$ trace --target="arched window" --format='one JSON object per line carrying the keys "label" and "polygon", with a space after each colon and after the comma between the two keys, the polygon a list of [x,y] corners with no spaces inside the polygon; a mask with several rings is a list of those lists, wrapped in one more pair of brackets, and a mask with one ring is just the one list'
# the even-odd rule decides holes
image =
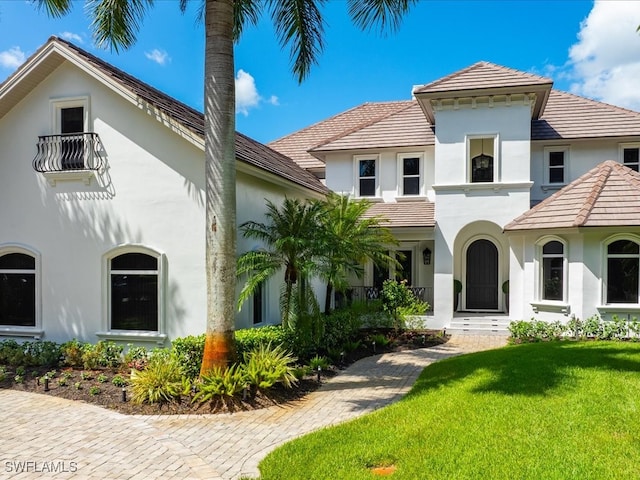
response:
{"label": "arched window", "polygon": [[0,255],[0,325],[8,326],[36,327],[36,260],[34,256],[25,253],[11,252]]}
{"label": "arched window", "polygon": [[541,291],[543,300],[562,301],[564,298],[564,246],[560,241],[553,240],[544,244],[542,248],[542,286]]}
{"label": "arched window", "polygon": [[613,303],[638,304],[640,246],[636,242],[629,240],[618,240],[611,243],[607,246],[607,272],[606,303]]}
{"label": "arched window", "polygon": [[145,253],[132,252],[118,255],[109,260],[110,306],[110,330],[159,331],[159,258]]}

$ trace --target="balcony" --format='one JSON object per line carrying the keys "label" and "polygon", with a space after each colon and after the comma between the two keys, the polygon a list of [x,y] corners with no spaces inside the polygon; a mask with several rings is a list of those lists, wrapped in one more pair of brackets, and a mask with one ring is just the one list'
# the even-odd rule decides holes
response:
{"label": "balcony", "polygon": [[[349,303],[355,301],[370,301],[378,299],[380,295],[381,288],[373,286],[351,286],[347,292],[344,300],[336,298],[337,303],[345,300]],[[433,313],[433,287],[410,286],[408,287],[419,300],[427,302],[429,306],[427,313]]]}
{"label": "balcony", "polygon": [[100,153],[103,149],[98,134],[90,132],[81,133],[38,136],[37,153],[33,161],[33,168],[44,175],[53,187],[60,180],[81,180],[88,185],[91,179],[103,166],[103,161]]}

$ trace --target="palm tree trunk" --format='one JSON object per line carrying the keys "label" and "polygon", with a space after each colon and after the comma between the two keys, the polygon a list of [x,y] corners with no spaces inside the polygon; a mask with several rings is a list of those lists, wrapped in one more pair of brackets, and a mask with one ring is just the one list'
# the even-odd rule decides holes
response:
{"label": "palm tree trunk", "polygon": [[207,319],[205,347],[200,375],[217,366],[226,366],[235,355],[234,330],[235,317],[236,255],[236,192],[235,151],[235,105],[233,35],[233,0],[206,0],[205,11],[205,141],[206,243]]}

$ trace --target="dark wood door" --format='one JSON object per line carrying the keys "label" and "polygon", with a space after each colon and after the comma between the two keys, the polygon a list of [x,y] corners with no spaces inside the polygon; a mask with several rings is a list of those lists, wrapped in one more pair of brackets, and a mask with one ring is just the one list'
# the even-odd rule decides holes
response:
{"label": "dark wood door", "polygon": [[468,310],[498,310],[498,252],[496,246],[489,240],[481,239],[473,242],[467,250],[466,261],[466,303],[465,308]]}

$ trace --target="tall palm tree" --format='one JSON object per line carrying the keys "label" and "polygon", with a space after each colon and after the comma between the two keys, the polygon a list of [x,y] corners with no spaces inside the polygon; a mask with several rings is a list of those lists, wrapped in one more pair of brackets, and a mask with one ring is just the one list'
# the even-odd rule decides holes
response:
{"label": "tall palm tree", "polygon": [[[280,208],[271,202],[267,201],[266,223],[252,221],[246,222],[240,227],[244,237],[258,240],[265,245],[264,249],[248,251],[239,257],[237,262],[239,275],[249,274],[237,302],[239,307],[250,297],[263,282],[281,270],[284,270],[284,288],[281,298],[281,317],[283,326],[288,327],[293,316],[297,313],[294,304],[299,304],[301,298],[306,298],[305,282],[314,271],[317,248],[319,203],[304,202],[297,199],[286,198]],[[299,298],[294,299],[294,288]]]}
{"label": "tall palm tree", "polygon": [[363,217],[372,204],[365,200],[353,200],[347,196],[331,193],[319,204],[321,211],[319,216],[320,226],[319,273],[326,283],[325,314],[329,313],[333,291],[344,292],[349,286],[349,279],[352,275],[360,279],[364,273],[363,265],[368,260],[379,266],[387,266],[392,263],[400,266],[395,258],[389,254],[389,247],[399,244],[389,229],[381,224],[385,220],[381,217]]}
{"label": "tall palm tree", "polygon": [[[246,24],[256,25],[263,9],[270,12],[280,44],[291,49],[293,74],[301,81],[308,75],[323,49],[324,21],[320,10],[327,0],[196,0],[203,3],[205,31],[205,93],[206,237],[207,318],[205,350],[201,372],[227,364],[234,354],[235,286],[236,271],[235,248],[236,211],[235,206],[235,106],[233,41],[239,39]],[[140,24],[153,4],[153,0],[86,0],[86,9],[92,19],[91,27],[97,44],[111,46],[115,51],[128,48],[134,44]],[[347,0],[348,11],[355,24],[364,30],[378,26],[382,32],[388,28],[395,31],[403,16],[417,0]],[[35,0],[35,4],[52,16],[66,15],[73,6],[72,0]],[[189,0],[179,0],[180,8],[184,11]]]}

